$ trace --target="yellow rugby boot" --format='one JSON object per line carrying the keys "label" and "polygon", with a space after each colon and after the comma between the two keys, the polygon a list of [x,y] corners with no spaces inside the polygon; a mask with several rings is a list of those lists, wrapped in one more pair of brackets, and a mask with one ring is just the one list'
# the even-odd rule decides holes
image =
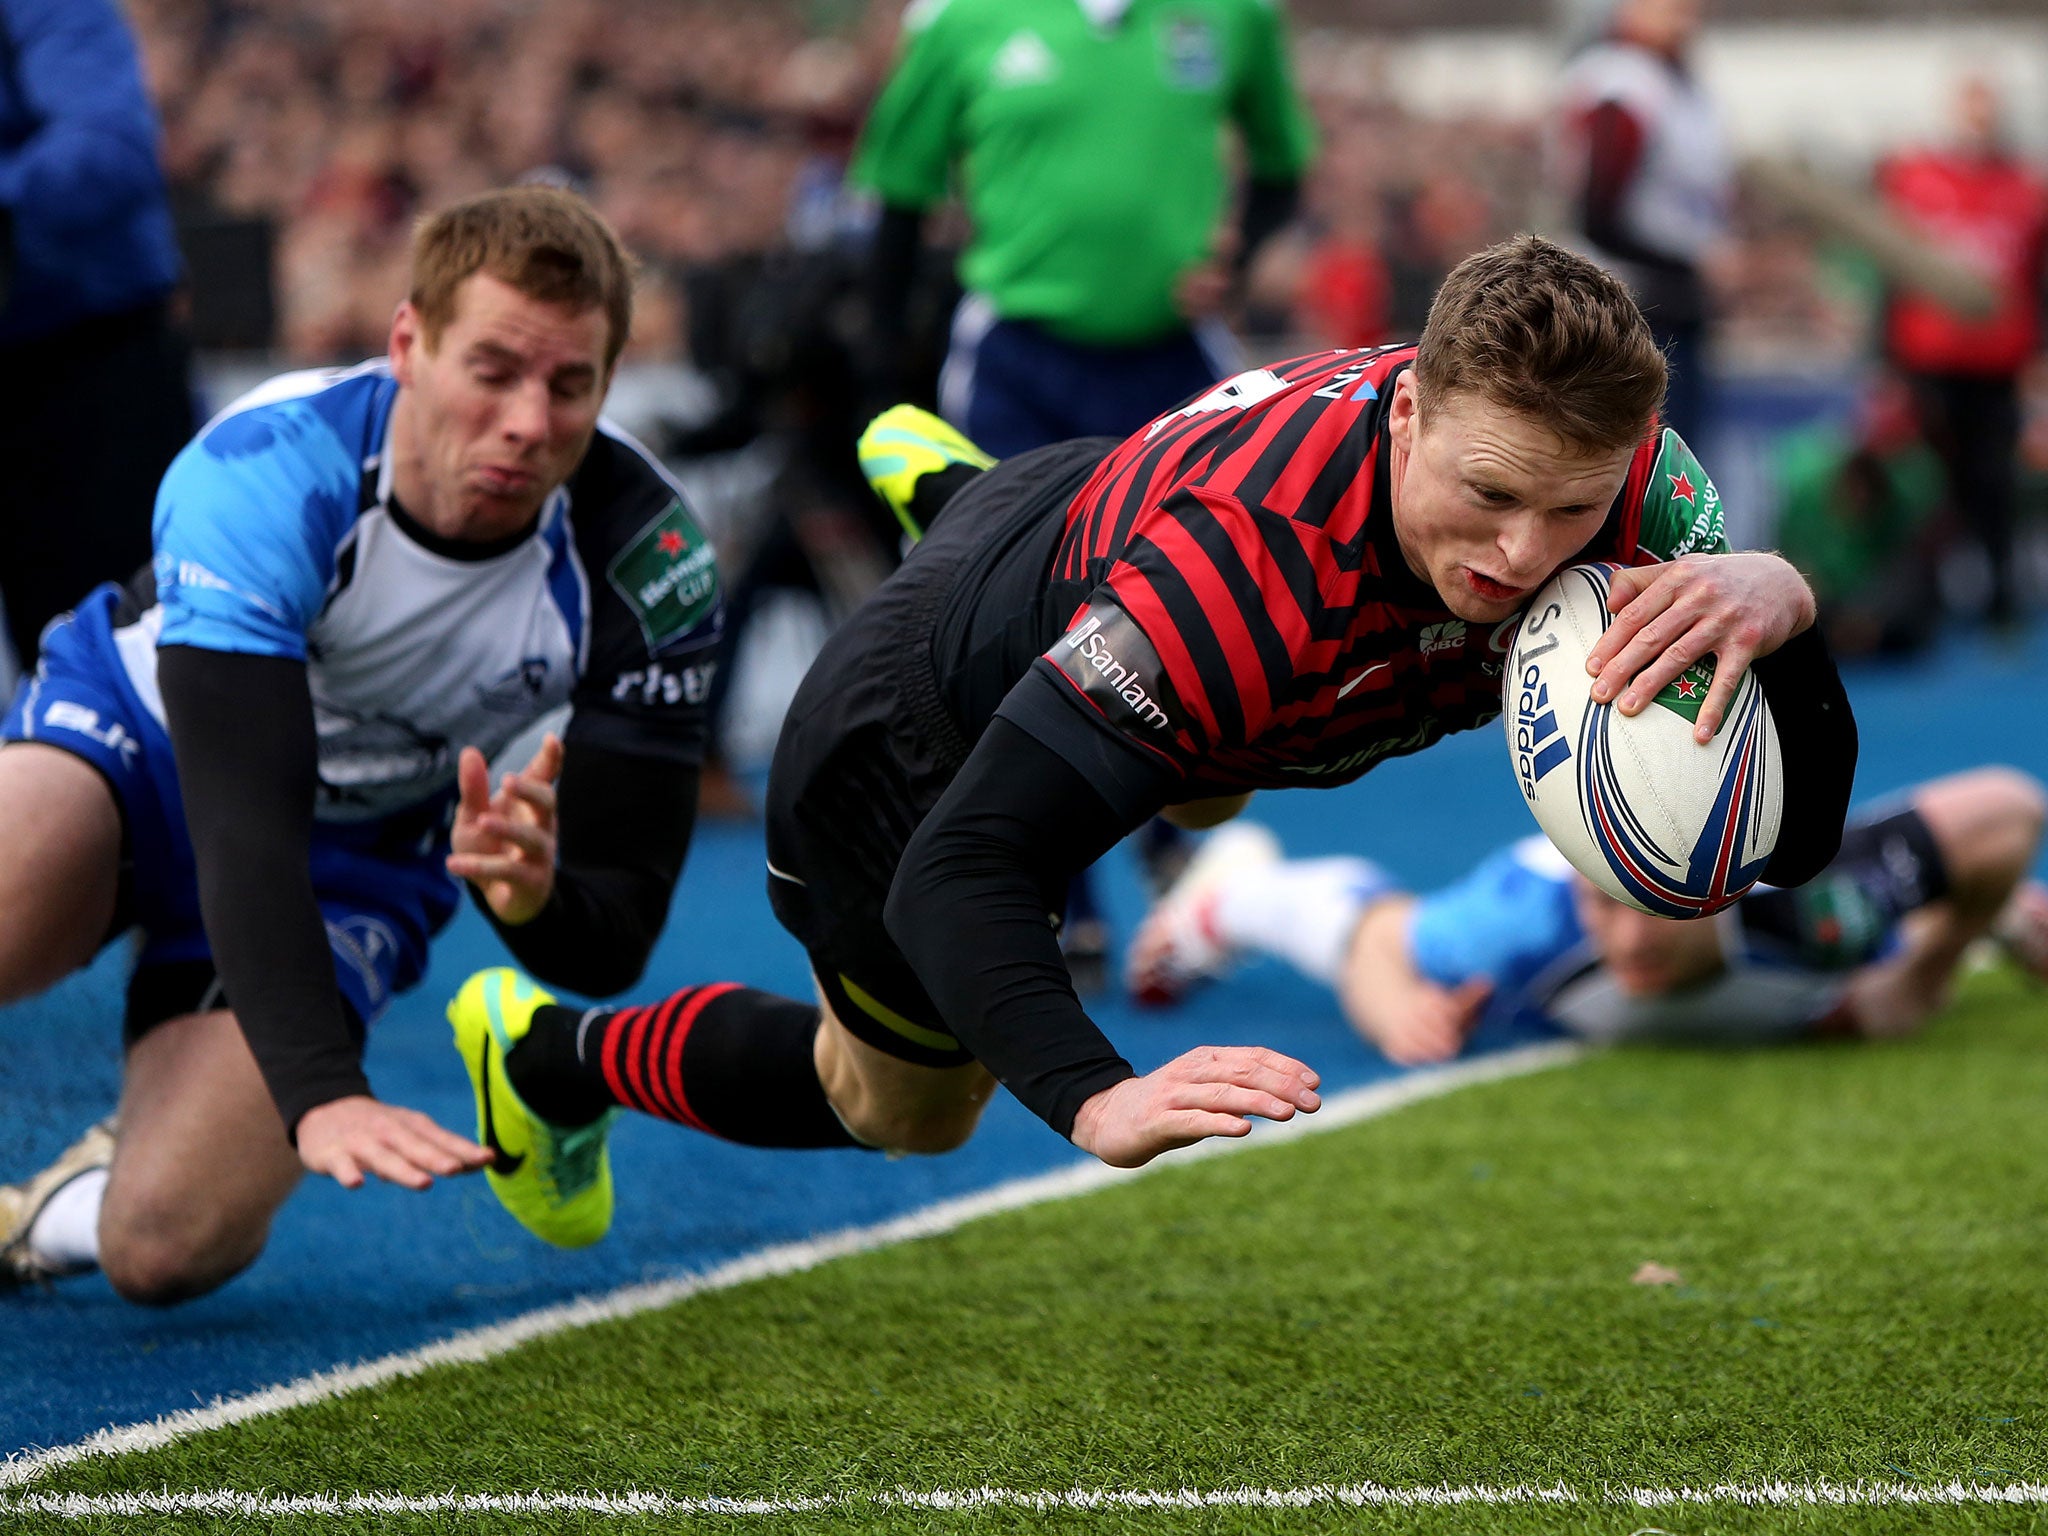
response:
{"label": "yellow rugby boot", "polygon": [[554,997],[514,969],[497,966],[471,975],[447,1008],[455,1043],[470,1077],[478,1108],[478,1140],[495,1154],[486,1174],[489,1185],[507,1211],[536,1236],[556,1246],[570,1248],[590,1245],[606,1235],[613,1213],[614,1191],[606,1141],[616,1110],[608,1110],[591,1124],[571,1128],[551,1123],[529,1109],[509,1081],[504,1055],[529,1031],[536,1008],[555,1002]]}
{"label": "yellow rugby boot", "polygon": [[960,463],[985,471],[997,461],[939,416],[912,405],[898,404],[878,415],[863,431],[857,443],[858,461],[869,484],[895,515],[912,541],[920,540],[923,531],[911,509],[920,478]]}

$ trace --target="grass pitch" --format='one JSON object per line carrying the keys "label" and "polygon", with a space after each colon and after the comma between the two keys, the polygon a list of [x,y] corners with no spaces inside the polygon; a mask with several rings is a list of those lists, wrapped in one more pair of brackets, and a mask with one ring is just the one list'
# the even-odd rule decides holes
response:
{"label": "grass pitch", "polygon": [[[31,1495],[238,1490],[269,1495],[658,1494],[670,1500],[823,1501],[783,1512],[579,1510],[150,1514],[147,1529],[950,1531],[1877,1532],[2048,1529],[2048,1505],[1744,1506],[1733,1498],[1647,1508],[1617,1502],[1623,1490],[1878,1484],[1900,1497],[1937,1496],[1941,1487],[2048,1483],[2048,1211],[2048,1000],[2014,976],[1974,977],[1953,1013],[1910,1042],[1750,1053],[1618,1052],[1531,1078],[1475,1088],[1336,1133],[1171,1170],[1099,1193],[543,1341],[480,1367],[449,1368],[140,1455],[76,1463],[0,1500],[6,1530],[138,1527],[105,1513],[78,1522],[10,1502]],[[1547,1490],[1560,1503],[1160,1508],[903,1507],[897,1494],[1357,1489]],[[1645,1262],[1677,1272],[1675,1284],[1633,1283]]]}

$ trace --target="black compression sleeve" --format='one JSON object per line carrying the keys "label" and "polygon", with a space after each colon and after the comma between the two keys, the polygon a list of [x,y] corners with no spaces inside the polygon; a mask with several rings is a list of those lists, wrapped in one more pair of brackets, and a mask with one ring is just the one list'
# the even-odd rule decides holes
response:
{"label": "black compression sleeve", "polygon": [[472,895],[519,962],[544,982],[591,996],[619,993],[638,979],[663,926],[694,828],[699,774],[695,765],[608,749],[576,740],[573,731],[565,746],[558,791],[557,870],[551,899],[534,920],[515,926],[500,922],[472,885]]}
{"label": "black compression sleeve", "polygon": [[310,876],[309,848],[317,781],[316,734],[305,665],[295,660],[168,646],[159,650],[158,671],[197,866],[202,919],[225,992],[289,1133],[308,1110],[335,1099],[370,1092],[335,980],[332,956]]}
{"label": "black compression sleeve", "polygon": [[1801,885],[1821,872],[1838,853],[1850,798],[1858,751],[1857,726],[1840,677],[1817,624],[1751,666],[1769,703],[1778,736],[1785,780],[1780,836],[1762,879],[1779,887]]}
{"label": "black compression sleeve", "polygon": [[1293,218],[1299,203],[1300,185],[1298,181],[1270,181],[1252,180],[1247,188],[1240,221],[1239,242],[1234,264],[1240,273],[1249,265],[1261,245],[1282,229]]}
{"label": "black compression sleeve", "polygon": [[957,1037],[1019,1100],[1062,1135],[1070,1136],[1075,1115],[1089,1096],[1136,1074],[1079,1006],[1047,914],[1062,907],[1068,882],[1144,819],[1119,815],[1064,758],[1006,719],[992,721],[950,787],[914,835],[897,871],[885,911],[887,927]]}
{"label": "black compression sleeve", "polygon": [[909,298],[915,280],[924,216],[923,210],[896,205],[884,205],[877,224],[868,277],[870,328],[873,344],[891,357],[902,346],[907,328]]}

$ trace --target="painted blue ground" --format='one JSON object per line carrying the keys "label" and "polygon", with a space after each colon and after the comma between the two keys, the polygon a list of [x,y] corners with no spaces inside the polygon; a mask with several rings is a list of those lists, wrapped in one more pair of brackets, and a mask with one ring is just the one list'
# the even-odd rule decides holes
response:
{"label": "painted blue ground", "polygon": [[[1003,1096],[970,1147],[944,1158],[893,1161],[855,1153],[761,1153],[632,1117],[615,1138],[621,1202],[613,1235],[596,1249],[562,1254],[527,1239],[476,1181],[452,1181],[423,1196],[377,1187],[349,1195],[326,1183],[306,1186],[281,1215],[269,1251],[250,1272],[217,1294],[171,1312],[126,1307],[96,1278],[0,1303],[0,1452],[66,1443],[95,1431],[413,1346],[570,1297],[707,1267],[763,1245],[866,1222],[1073,1160],[1077,1154]],[[1259,811],[1297,852],[1367,851],[1420,887],[1453,877],[1488,848],[1531,829],[1490,729],[1387,766],[1348,790],[1262,796]],[[2048,773],[2048,633],[2002,650],[1964,639],[1911,668],[1852,675],[1865,744],[1860,789],[1874,795],[1955,768],[1998,759]],[[14,1178],[43,1162],[115,1098],[120,955],[54,993],[0,1014],[0,1174]],[[1142,1070],[1204,1041],[1262,1043],[1311,1060],[1336,1090],[1390,1074],[1391,1068],[1345,1030],[1328,995],[1271,964],[1256,966],[1169,1016],[1139,1015],[1106,1000],[1097,1015]],[[804,993],[801,953],[771,920],[763,893],[756,831],[713,827],[700,837],[644,996],[684,982],[730,979]],[[373,1040],[369,1070],[380,1092],[469,1130],[470,1097],[438,1010],[467,971],[501,958],[485,926],[466,915],[441,942],[427,984],[393,1009]],[[1119,865],[1107,894],[1126,931],[1138,901],[1134,880]]]}

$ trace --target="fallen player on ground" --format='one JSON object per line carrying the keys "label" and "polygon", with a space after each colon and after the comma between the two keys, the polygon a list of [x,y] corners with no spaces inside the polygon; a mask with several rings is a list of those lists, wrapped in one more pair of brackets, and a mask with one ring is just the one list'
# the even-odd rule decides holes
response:
{"label": "fallen player on ground", "polygon": [[1377,865],[1356,856],[1287,860],[1269,829],[1241,822],[1212,833],[1173,889],[1150,912],[1127,953],[1126,980],[1141,1002],[1168,1003],[1250,955],[1271,955],[1334,989],[1349,1023],[1393,1062],[1415,1065],[1453,1058],[1484,1019],[1538,1018],[1581,1038],[1750,1044],[1816,1036],[1890,1037],[1914,1030],[1944,1004],[1965,951],[1989,934],[2035,974],[2048,974],[2048,889],[2026,877],[2041,845],[2045,793],[2037,781],[2010,768],[1984,768],[1933,781],[1850,820],[1837,858],[1800,889],[1759,888],[1718,916],[1683,921],[1646,914],[1599,891],[1538,836],[1493,853],[1458,882],[1421,897],[1404,891]]}

